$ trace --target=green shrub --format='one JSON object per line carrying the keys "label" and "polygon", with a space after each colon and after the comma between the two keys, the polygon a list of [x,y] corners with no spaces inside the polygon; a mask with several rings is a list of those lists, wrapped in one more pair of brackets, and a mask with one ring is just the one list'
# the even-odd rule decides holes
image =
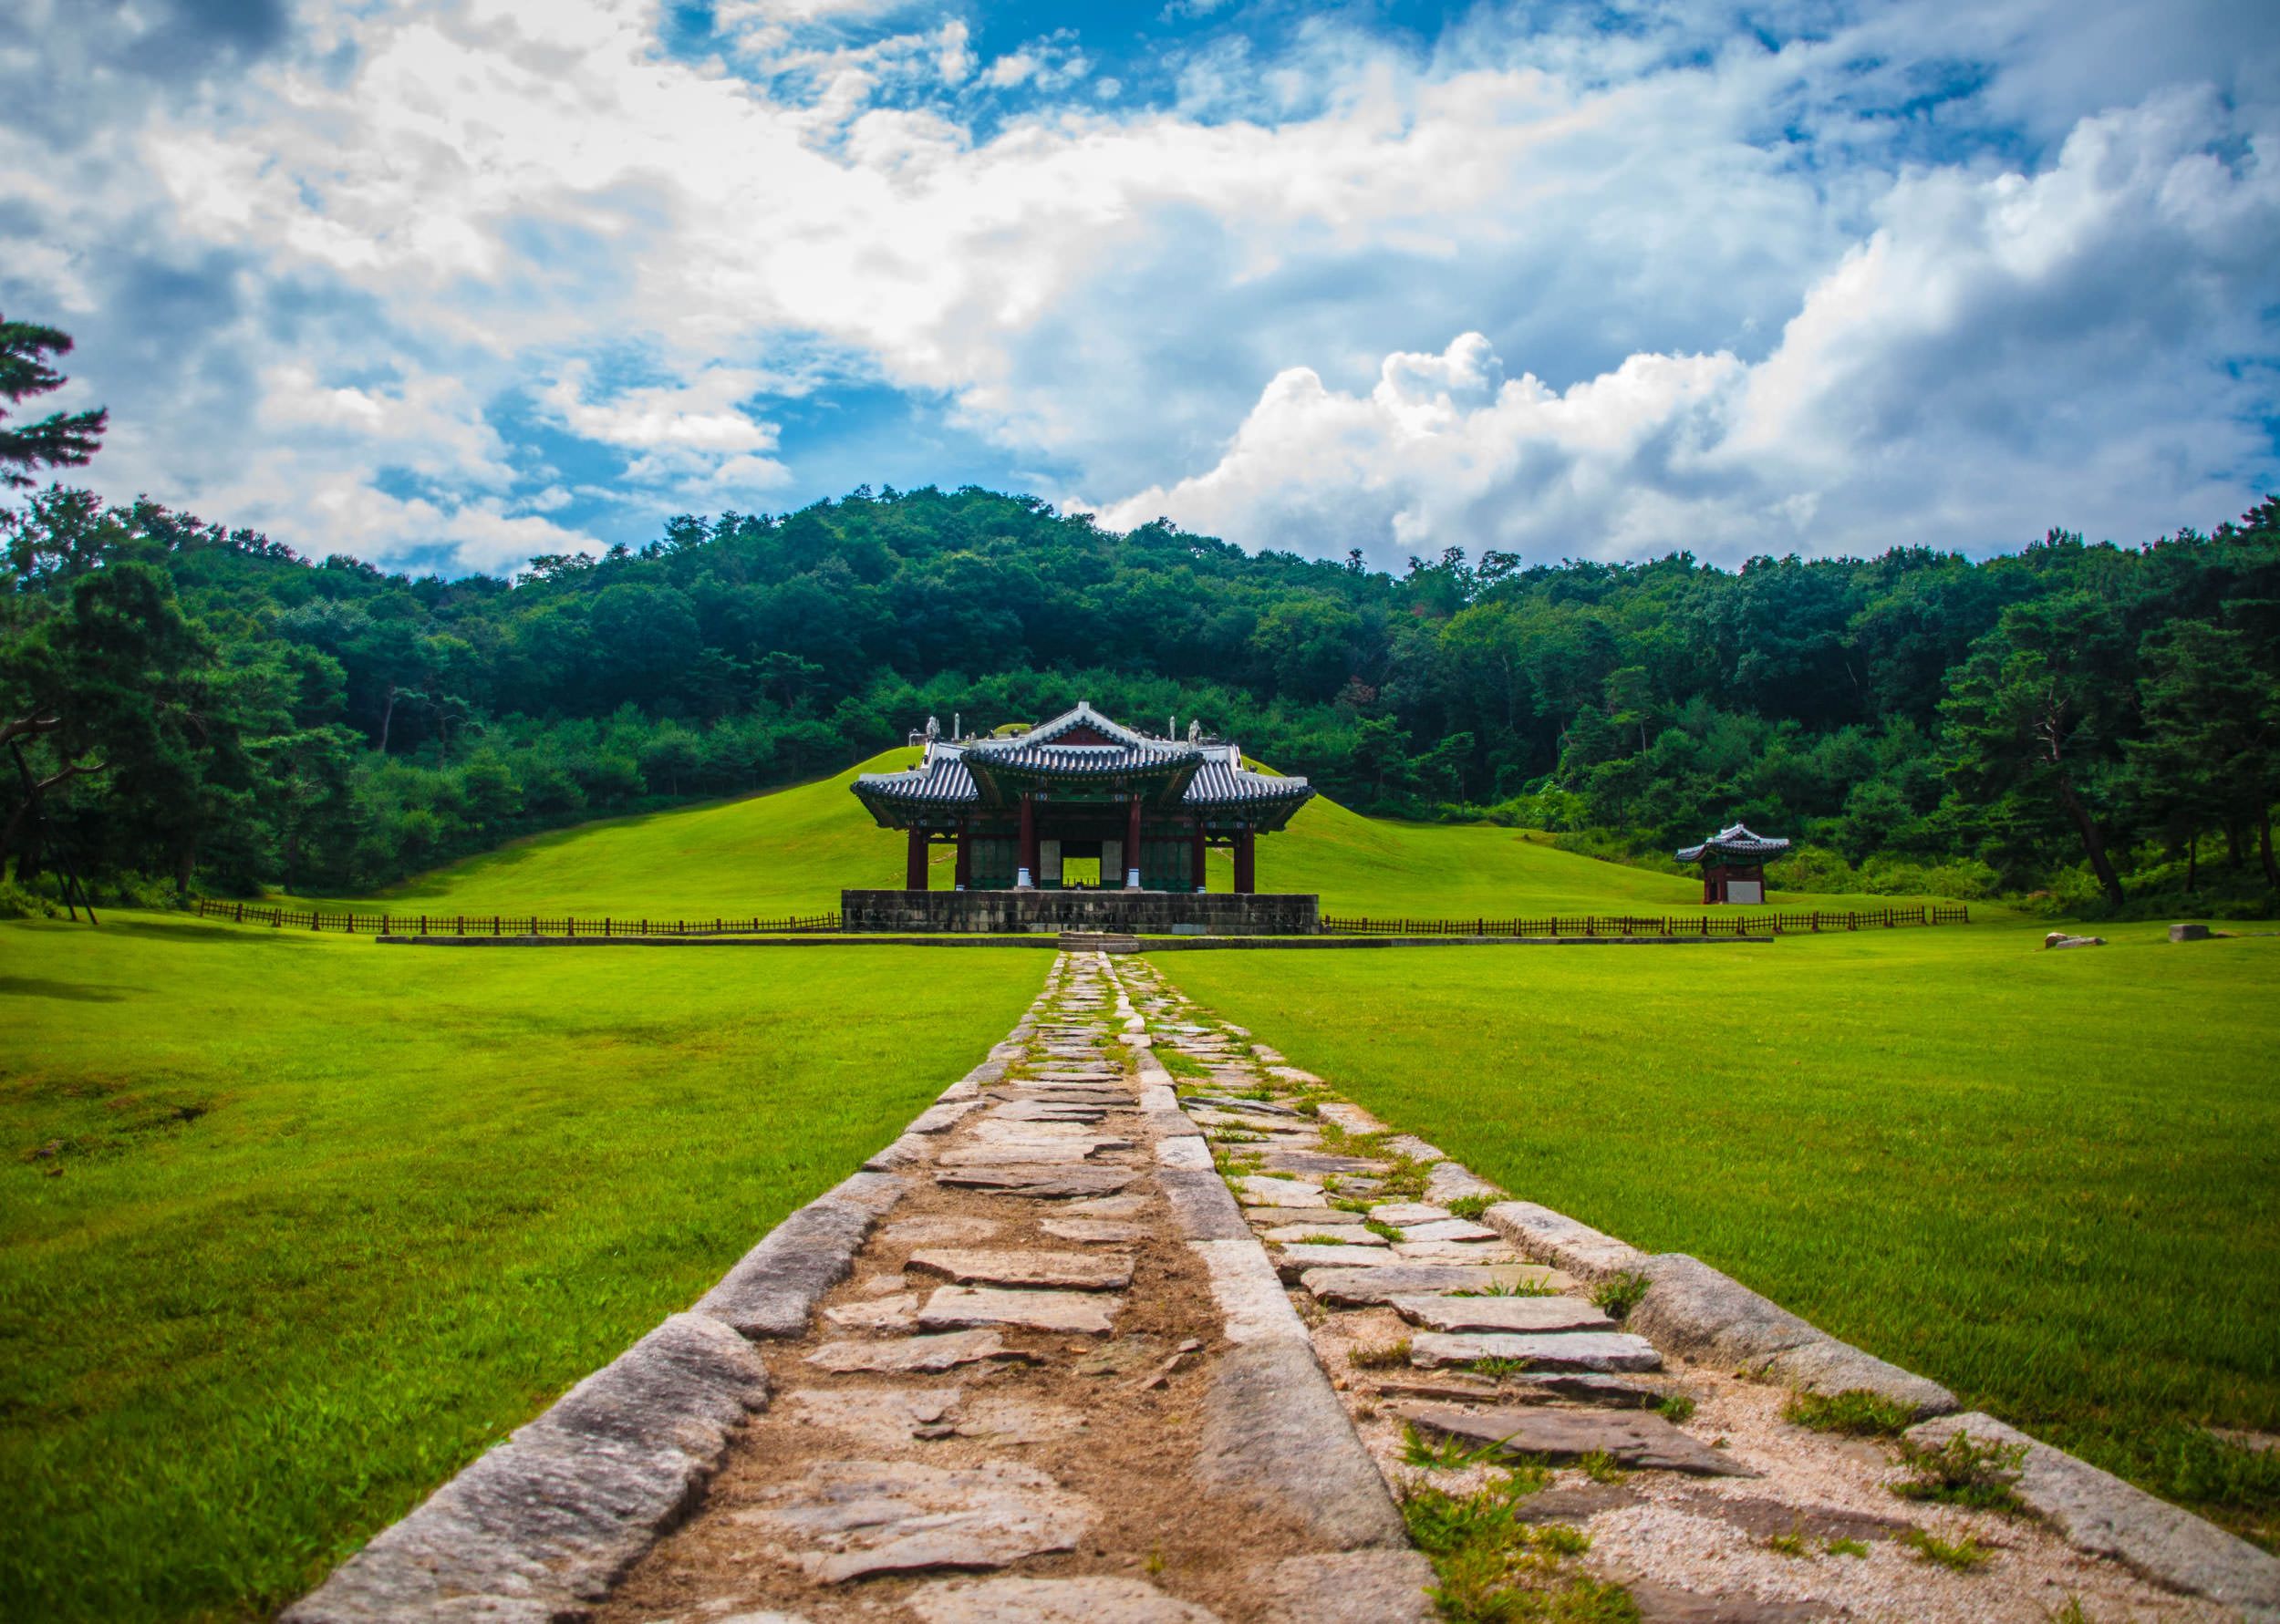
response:
{"label": "green shrub", "polygon": [[1900,1456],[1908,1476],[1891,1487],[1900,1497],[1988,1510],[2018,1511],[2023,1508],[2015,1492],[2026,1451],[2026,1444],[1983,1443],[1958,1431],[1934,1447],[1903,1435],[1899,1441]]}
{"label": "green shrub", "polygon": [[1894,1436],[1903,1432],[1916,1419],[1913,1410],[1864,1390],[1851,1389],[1830,1396],[1801,1391],[1792,1392],[1782,1409],[1783,1419],[1818,1432],[1856,1436]]}
{"label": "green shrub", "polygon": [[1611,1276],[1600,1282],[1592,1290],[1591,1300],[1611,1318],[1618,1321],[1624,1320],[1644,1298],[1652,1283],[1643,1276],[1627,1271]]}

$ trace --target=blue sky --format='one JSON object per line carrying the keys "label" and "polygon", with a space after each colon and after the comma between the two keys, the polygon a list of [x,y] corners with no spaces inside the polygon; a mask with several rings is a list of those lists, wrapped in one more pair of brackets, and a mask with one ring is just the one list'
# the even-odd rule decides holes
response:
{"label": "blue sky", "polygon": [[2280,16],[2269,4],[1993,0],[1986,4],[1352,5],[933,5],[876,0],[26,0],[28,21],[0,56],[0,309],[78,334],[74,400],[108,403],[116,427],[88,482],[264,529],[306,553],[504,572],[533,554],[647,541],[676,512],[782,511],[864,484],[1021,488],[1125,526],[1161,515],[1248,545],[1398,561],[1453,545],[1542,557],[1863,553],[1919,542],[1986,553],[2061,526],[2127,540],[2233,517],[2280,481]]}

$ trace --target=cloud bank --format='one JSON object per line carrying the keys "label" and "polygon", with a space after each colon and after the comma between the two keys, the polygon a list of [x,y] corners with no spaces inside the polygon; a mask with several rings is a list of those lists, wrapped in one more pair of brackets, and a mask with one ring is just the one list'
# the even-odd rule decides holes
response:
{"label": "cloud bank", "polygon": [[78,333],[78,395],[113,408],[114,438],[91,474],[324,552],[481,569],[650,534],[671,512],[794,505],[854,481],[1019,483],[1124,524],[1164,515],[1247,544],[1389,561],[1452,544],[1550,556],[1855,552],[1914,541],[1989,551],[2062,524],[2129,539],[2236,513],[2276,479],[2280,33],[2258,7],[1862,6],[1766,18],[1694,5],[1639,16],[1482,8],[1425,41],[1341,20],[1194,7],[1144,40],[1077,24],[1028,36],[977,13],[818,0],[716,6],[703,33],[653,0],[106,5],[38,0],[0,67],[0,306]]}

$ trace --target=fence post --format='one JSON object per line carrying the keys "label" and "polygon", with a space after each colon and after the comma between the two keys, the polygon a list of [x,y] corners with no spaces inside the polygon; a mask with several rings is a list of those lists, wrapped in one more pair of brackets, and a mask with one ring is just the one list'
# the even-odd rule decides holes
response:
{"label": "fence post", "polygon": [[503,935],[500,917],[494,915],[494,937]]}

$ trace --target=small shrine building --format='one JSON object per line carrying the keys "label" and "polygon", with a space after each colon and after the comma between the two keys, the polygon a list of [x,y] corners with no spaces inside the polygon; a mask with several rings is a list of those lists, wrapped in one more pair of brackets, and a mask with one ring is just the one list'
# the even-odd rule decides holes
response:
{"label": "small shrine building", "polygon": [[851,788],[880,826],[907,833],[906,892],[928,890],[928,849],[936,843],[954,843],[956,891],[1061,891],[1068,859],[1099,858],[1102,889],[1195,895],[1206,893],[1206,851],[1215,844],[1232,849],[1236,894],[1256,893],[1255,838],[1281,829],[1314,792],[1303,778],[1279,777],[1245,769],[1237,743],[1205,740],[1193,723],[1186,739],[1145,735],[1081,704],[1052,719],[1010,736],[944,740],[930,719],[919,765],[906,771],[858,775]]}
{"label": "small shrine building", "polygon": [[1679,861],[1703,864],[1704,903],[1762,905],[1766,897],[1764,864],[1788,850],[1791,843],[1786,838],[1758,836],[1741,822],[1725,828],[1702,843],[1677,851]]}

